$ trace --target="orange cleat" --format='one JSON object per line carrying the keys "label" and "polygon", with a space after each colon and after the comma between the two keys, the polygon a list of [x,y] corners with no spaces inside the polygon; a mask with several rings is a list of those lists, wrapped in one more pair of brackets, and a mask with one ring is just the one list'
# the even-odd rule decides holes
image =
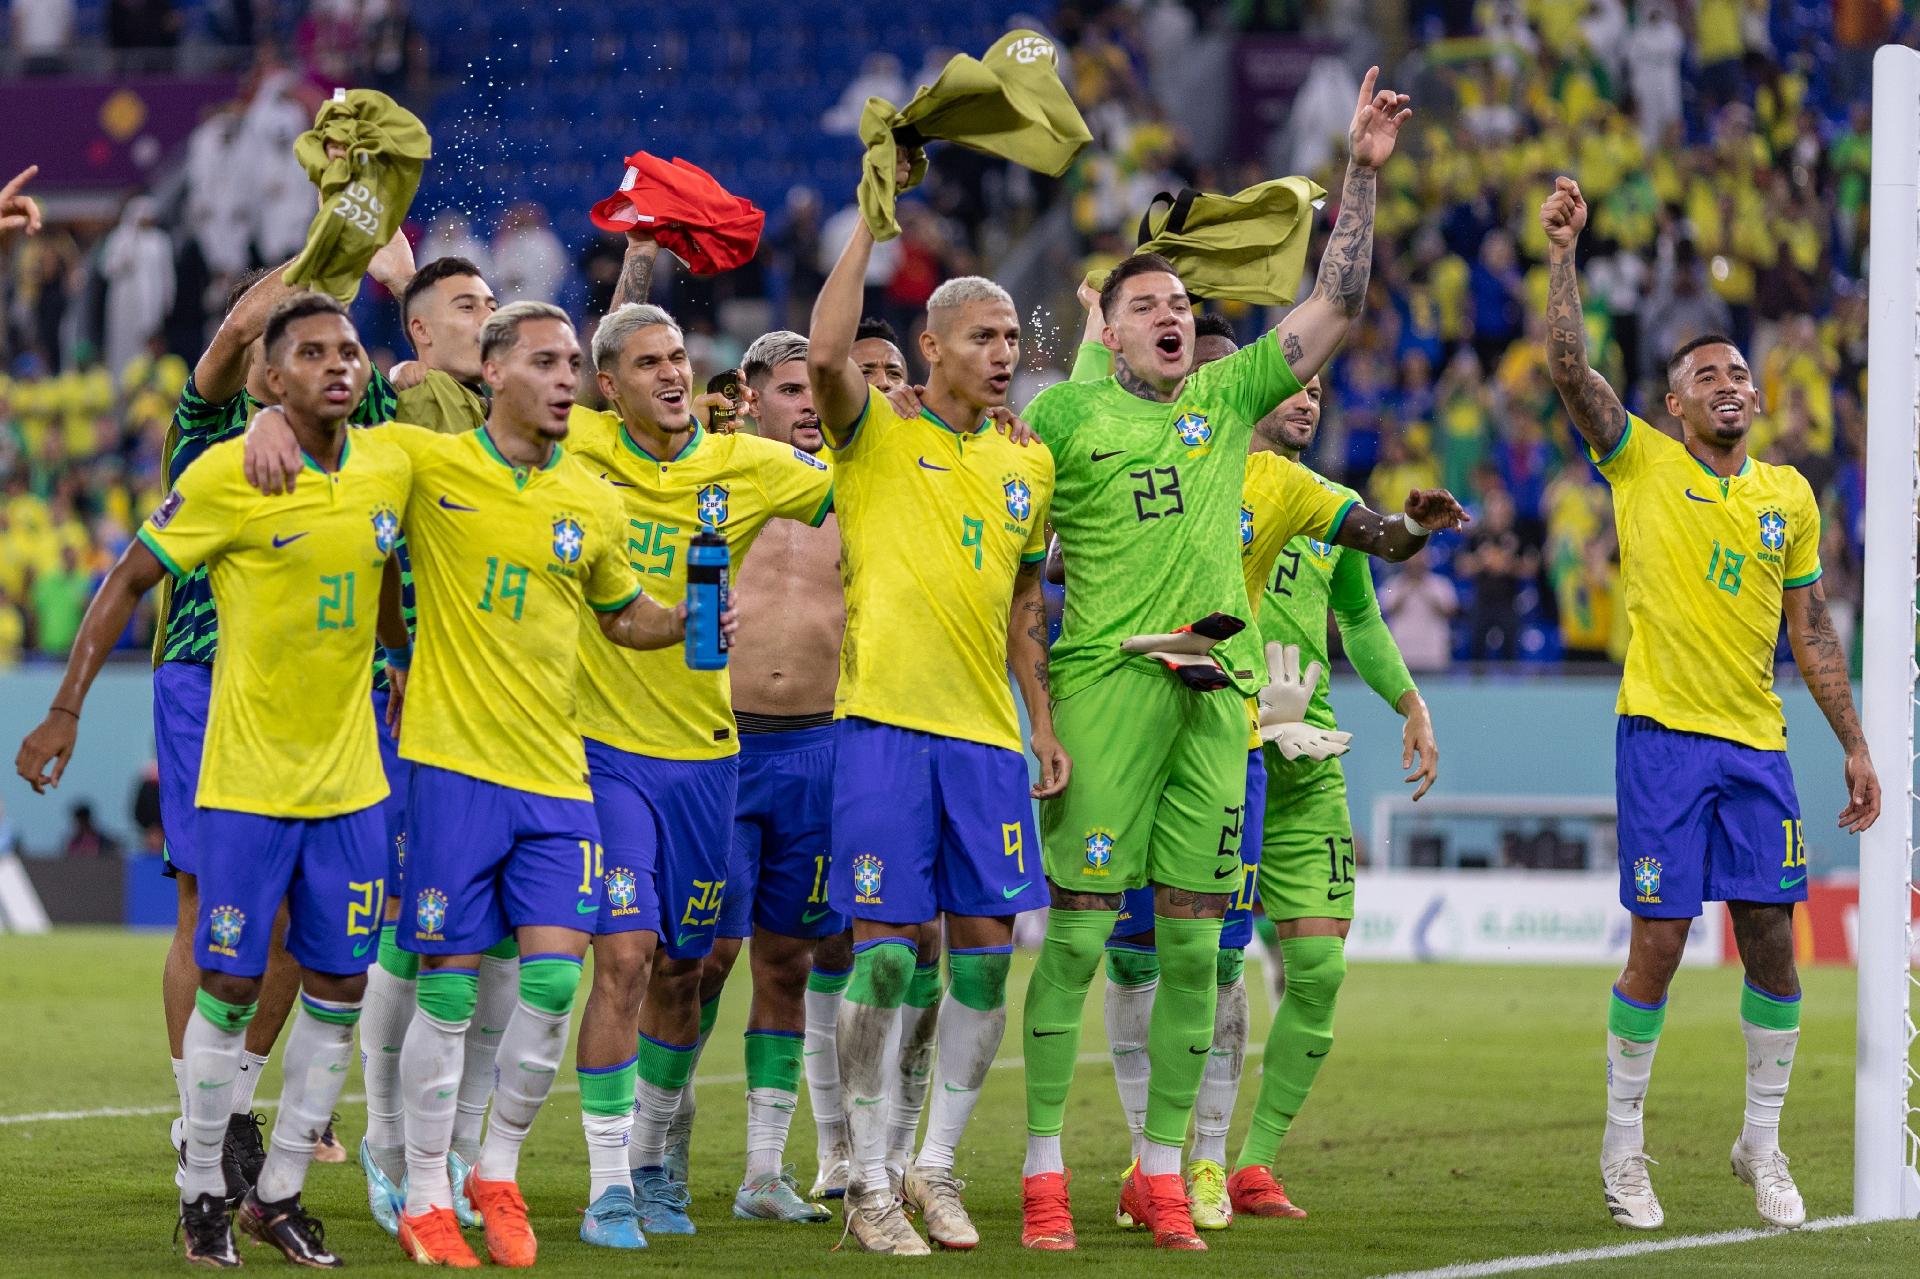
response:
{"label": "orange cleat", "polygon": [[1077,1244],[1068,1192],[1071,1173],[1044,1173],[1022,1178],[1022,1246],[1030,1249],[1053,1251],[1075,1250]]}
{"label": "orange cleat", "polygon": [[1197,1235],[1191,1215],[1191,1202],[1184,1179],[1179,1173],[1145,1176],[1136,1166],[1123,1185],[1119,1210],[1152,1230],[1155,1247],[1173,1250],[1206,1251],[1208,1246]]}
{"label": "orange cleat", "polygon": [[530,1227],[527,1207],[516,1183],[511,1181],[484,1181],[475,1173],[468,1176],[467,1190],[474,1207],[483,1214],[488,1257],[495,1263],[506,1267],[525,1268],[534,1265],[537,1253],[537,1241]]}
{"label": "orange cleat", "polygon": [[468,1269],[479,1268],[481,1263],[465,1242],[452,1208],[432,1208],[418,1216],[410,1216],[403,1211],[398,1214],[398,1239],[404,1254],[419,1264]]}
{"label": "orange cleat", "polygon": [[1291,1202],[1286,1193],[1284,1186],[1267,1166],[1251,1165],[1235,1171],[1228,1179],[1227,1187],[1233,1209],[1236,1213],[1259,1217],[1305,1219],[1308,1213]]}

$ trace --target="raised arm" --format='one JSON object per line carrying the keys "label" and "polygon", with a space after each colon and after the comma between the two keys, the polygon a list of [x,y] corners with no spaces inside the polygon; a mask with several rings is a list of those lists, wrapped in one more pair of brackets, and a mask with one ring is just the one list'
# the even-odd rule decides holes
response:
{"label": "raised arm", "polygon": [[1845,754],[1844,774],[1849,802],[1839,815],[1838,824],[1852,834],[1866,830],[1878,817],[1881,804],[1880,788],[1853,702],[1847,659],[1829,615],[1822,585],[1817,580],[1809,585],[1785,590],[1783,604],[1791,650],[1803,680],[1820,707]]}
{"label": "raised arm", "polygon": [[613,309],[629,303],[647,303],[650,293],[653,273],[660,247],[650,233],[642,230],[629,230],[621,272],[612,299]]}
{"label": "raised arm", "polygon": [[231,399],[244,387],[248,369],[248,349],[264,332],[267,318],[275,306],[294,291],[281,280],[286,264],[282,264],[254,283],[241,297],[223,319],[211,342],[196,364],[193,375],[195,388],[204,400],[217,405]]}
{"label": "raised arm", "polygon": [[1422,550],[1433,532],[1464,527],[1471,519],[1458,501],[1445,489],[1410,491],[1402,514],[1387,517],[1358,503],[1348,510],[1333,539],[1338,544],[1390,562],[1402,562]]}
{"label": "raised arm", "polygon": [[1277,336],[1292,372],[1302,385],[1320,370],[1342,343],[1363,309],[1369,280],[1375,215],[1377,172],[1394,151],[1399,129],[1411,115],[1407,95],[1375,88],[1379,68],[1371,67],[1363,81],[1349,135],[1350,159],[1342,189],[1338,216],[1323,253],[1314,288],[1308,298],[1295,307],[1277,327]]}
{"label": "raised arm", "polygon": [[867,402],[868,386],[851,354],[863,305],[864,285],[874,241],[863,219],[856,219],[852,236],[818,294],[812,313],[809,335],[808,369],[813,401],[830,446],[843,448]]}
{"label": "raised arm", "polygon": [[1035,798],[1051,798],[1065,791],[1071,772],[1071,761],[1054,734],[1051,718],[1046,606],[1042,586],[1042,563],[1023,563],[1015,581],[1009,616],[1007,650],[1008,664],[1028,713],[1031,746],[1041,773],[1030,794]]}
{"label": "raised arm", "polygon": [[1607,458],[1624,435],[1628,417],[1616,393],[1588,363],[1584,318],[1579,292],[1575,250],[1579,233],[1587,222],[1588,210],[1576,181],[1560,176],[1554,193],[1541,205],[1540,220],[1549,240],[1549,283],[1546,351],[1549,374],[1576,426],[1596,458]]}

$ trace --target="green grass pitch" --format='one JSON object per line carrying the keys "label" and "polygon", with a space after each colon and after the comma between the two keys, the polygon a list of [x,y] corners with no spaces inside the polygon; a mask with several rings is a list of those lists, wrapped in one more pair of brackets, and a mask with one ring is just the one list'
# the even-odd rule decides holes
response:
{"label": "green grass pitch", "polygon": [[[1597,1153],[1603,1096],[1602,1026],[1609,973],[1594,969],[1356,965],[1342,995],[1335,1051],[1283,1154],[1290,1193],[1313,1214],[1306,1223],[1245,1220],[1209,1239],[1212,1257],[1156,1254],[1142,1235],[1115,1231],[1110,1220],[1127,1140],[1103,1050],[1097,981],[1065,1139],[1082,1247],[1064,1257],[1024,1253],[1018,1246],[1018,1179],[1023,1152],[1018,1009],[1028,961],[1017,964],[1008,1038],[961,1152],[959,1169],[984,1242],[973,1254],[938,1255],[918,1268],[973,1273],[1160,1275],[1172,1270],[1333,1278],[1636,1242],[1608,1220],[1598,1188]],[[0,1275],[172,1275],[184,1269],[170,1241],[175,1210],[166,1114],[18,1122],[36,1112],[172,1106],[158,998],[164,936],[75,928],[44,937],[0,937],[0,1005],[5,1011],[0,1100]],[[541,1244],[540,1272],[554,1276],[673,1272],[762,1276],[893,1271],[913,1264],[830,1252],[841,1228],[734,1221],[729,1203],[744,1157],[744,1088],[740,1079],[746,988],[742,966],[703,1064],[692,1166],[696,1238],[658,1240],[642,1254],[612,1254],[577,1242],[586,1185],[585,1153],[569,1071],[534,1131],[521,1174]],[[1728,1173],[1727,1152],[1740,1123],[1744,1061],[1736,1014],[1738,975],[1730,970],[1685,971],[1676,985],[1650,1097],[1649,1146],[1672,1237],[1756,1227],[1751,1194]],[[1813,1219],[1850,1210],[1854,975],[1824,968],[1806,974],[1806,1021],[1783,1136]],[[1882,1275],[1912,1271],[1920,1224],[1857,1227],[1557,1268],[1558,1275]],[[398,1247],[370,1223],[356,1165],[314,1166],[305,1200],[327,1222],[329,1242],[356,1273],[402,1274]],[[813,1129],[803,1103],[790,1148],[804,1185],[813,1173]],[[1232,1145],[1236,1145],[1257,1085],[1258,1056],[1250,1056]],[[342,1104],[340,1135],[352,1147],[363,1129],[363,1107]],[[1269,994],[1256,989],[1254,1045],[1263,1042]],[[249,1266],[275,1272],[279,1259],[240,1242]],[[259,1096],[278,1096],[277,1060]]]}

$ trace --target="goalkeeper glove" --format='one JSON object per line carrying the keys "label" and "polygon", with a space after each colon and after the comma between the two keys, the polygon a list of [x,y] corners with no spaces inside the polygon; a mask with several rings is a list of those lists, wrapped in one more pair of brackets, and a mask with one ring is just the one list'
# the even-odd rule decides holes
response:
{"label": "goalkeeper glove", "polygon": [[1228,687],[1231,680],[1210,651],[1218,644],[1243,630],[1246,622],[1227,614],[1214,613],[1174,632],[1131,636],[1121,642],[1124,651],[1149,655],[1163,663],[1189,687],[1201,691],[1215,691]]}
{"label": "goalkeeper glove", "polygon": [[1318,660],[1301,669],[1299,647],[1273,643],[1265,648],[1270,680],[1258,695],[1260,739],[1274,744],[1286,760],[1293,761],[1305,756],[1319,761],[1346,753],[1351,737],[1350,733],[1316,728],[1303,722],[1323,670]]}

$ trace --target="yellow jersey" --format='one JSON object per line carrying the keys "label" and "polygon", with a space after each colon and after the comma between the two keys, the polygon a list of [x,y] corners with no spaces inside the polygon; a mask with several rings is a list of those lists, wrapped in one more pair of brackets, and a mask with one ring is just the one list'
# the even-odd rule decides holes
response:
{"label": "yellow jersey", "polygon": [[621,512],[612,491],[593,471],[555,445],[549,461],[538,467],[518,467],[499,454],[485,428],[453,436],[395,424],[366,433],[395,436],[414,457],[413,483],[404,518],[419,609],[418,634],[402,723],[401,756],[519,790],[560,798],[589,800],[585,755],[575,718],[581,617],[585,605],[600,613],[619,610],[641,591],[624,552]]}
{"label": "yellow jersey", "polygon": [[248,485],[242,470],[243,439],[235,438],[210,447],[187,468],[137,535],[176,578],[206,564],[215,607],[222,621],[222,649],[216,662],[196,801],[200,806],[293,819],[323,818],[362,810],[387,797],[370,697],[382,573],[399,535],[413,471],[411,456],[384,432],[348,431],[337,471],[310,475],[290,494],[267,498]]}
{"label": "yellow jersey", "polygon": [[1022,565],[1044,561],[1046,515],[1054,485],[1054,458],[1044,445],[1017,446],[986,423],[972,430],[957,430],[926,413],[911,419],[900,416],[877,390],[869,388],[868,404],[834,455],[835,503],[841,538],[846,620],[835,714],[1011,749],[1022,749],[1007,669],[1006,638],[1015,577]]}
{"label": "yellow jersey", "polygon": [[[827,464],[799,449],[742,432],[714,435],[698,427],[676,456],[658,461],[635,444],[617,414],[574,407],[570,421],[568,448],[618,500],[623,518],[625,555],[650,599],[669,610],[685,600],[687,546],[693,535],[706,529],[725,536],[735,574],[763,526],[773,517],[801,520],[818,527],[832,507],[832,475]],[[591,617],[583,614],[580,625],[581,668],[578,725],[581,735],[630,752],[666,759],[714,759],[738,752],[728,671],[689,670],[680,647],[643,652],[620,648],[607,640]]]}
{"label": "yellow jersey", "polygon": [[1819,577],[1820,515],[1811,488],[1795,469],[1748,460],[1737,475],[1722,480],[1681,444],[1631,415],[1623,438],[1597,465],[1612,485],[1630,633],[1617,713],[1651,718],[1669,729],[1705,734],[1764,750],[1785,750],[1785,729],[1780,700],[1771,690],[1784,591],[1813,584]]}

